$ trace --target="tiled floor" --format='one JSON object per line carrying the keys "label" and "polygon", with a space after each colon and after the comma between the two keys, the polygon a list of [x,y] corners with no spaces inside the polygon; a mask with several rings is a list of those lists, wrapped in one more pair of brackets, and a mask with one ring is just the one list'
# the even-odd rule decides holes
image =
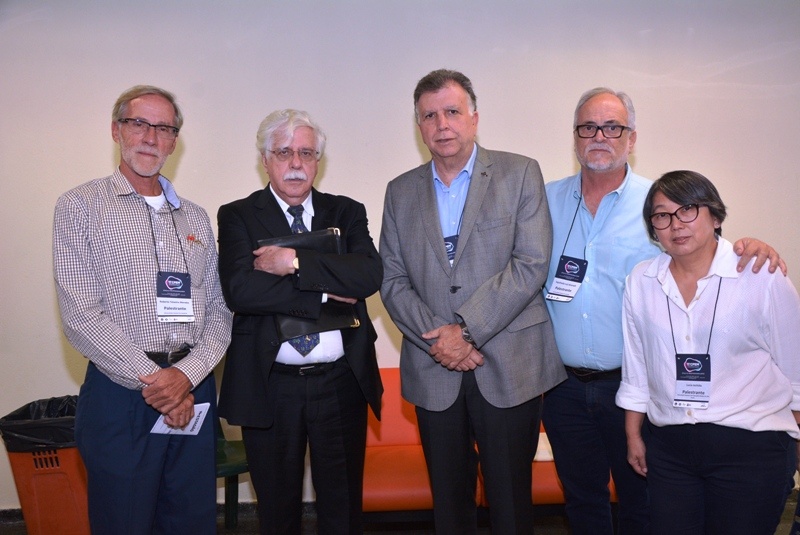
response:
{"label": "tiled floor", "polygon": [[[427,522],[410,522],[408,523],[366,523],[364,531],[365,535],[434,535],[431,523]],[[258,527],[254,505],[250,504],[241,504],[240,509],[238,527],[232,530],[225,530],[221,508],[218,518],[218,534],[230,534],[249,535],[258,533]],[[536,520],[535,529],[537,535],[568,535],[569,531],[565,518],[559,515],[539,515]],[[0,511],[0,535],[26,535],[27,533],[19,511]],[[787,502],[784,514],[776,535],[789,535],[794,512],[797,502],[797,492],[794,492]],[[316,533],[316,527],[313,515],[307,515],[304,519],[302,533],[308,535]],[[488,535],[491,531],[483,522],[479,534]]]}

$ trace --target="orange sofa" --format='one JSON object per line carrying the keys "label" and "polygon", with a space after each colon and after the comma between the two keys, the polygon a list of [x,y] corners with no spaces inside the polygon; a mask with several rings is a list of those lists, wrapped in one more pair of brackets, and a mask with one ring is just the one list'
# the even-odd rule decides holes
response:
{"label": "orange sofa", "polygon": [[[433,506],[432,496],[419,434],[414,406],[403,399],[400,393],[400,376],[398,368],[380,368],[384,389],[382,408],[382,419],[380,423],[370,412],[368,426],[363,495],[363,508],[366,520],[387,518],[408,519],[428,519]],[[554,462],[535,460],[532,464],[532,502],[538,506],[564,506],[563,488],[556,474]],[[476,492],[476,504],[482,507],[488,506],[479,477]],[[616,496],[610,483],[614,501]]]}

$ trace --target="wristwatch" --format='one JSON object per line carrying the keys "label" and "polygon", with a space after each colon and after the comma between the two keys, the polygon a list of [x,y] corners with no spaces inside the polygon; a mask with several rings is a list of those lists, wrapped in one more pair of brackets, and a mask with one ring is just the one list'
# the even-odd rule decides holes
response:
{"label": "wristwatch", "polygon": [[475,346],[475,342],[466,325],[462,318],[458,322],[461,329],[462,337],[466,342],[474,346]]}
{"label": "wristwatch", "polygon": [[292,261],[292,265],[295,270],[295,271],[299,271],[299,259],[296,255]]}

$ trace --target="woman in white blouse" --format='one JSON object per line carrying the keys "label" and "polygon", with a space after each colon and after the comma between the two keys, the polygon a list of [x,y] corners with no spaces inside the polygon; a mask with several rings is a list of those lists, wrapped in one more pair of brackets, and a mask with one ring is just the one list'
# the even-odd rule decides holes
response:
{"label": "woman in white blouse", "polygon": [[731,243],[721,238],[721,226],[727,211],[714,185],[700,174],[689,171],[668,172],[652,185],[642,212],[651,237],[662,245],[666,253],[637,265],[627,279],[623,308],[624,347],[621,385],[615,401],[625,410],[629,462],[637,473],[647,477],[651,504],[653,534],[711,534],[774,535],[790,487],[796,461],[796,439],[800,439],[800,298],[788,278],[763,271],[755,275],[749,268],[739,273]]}

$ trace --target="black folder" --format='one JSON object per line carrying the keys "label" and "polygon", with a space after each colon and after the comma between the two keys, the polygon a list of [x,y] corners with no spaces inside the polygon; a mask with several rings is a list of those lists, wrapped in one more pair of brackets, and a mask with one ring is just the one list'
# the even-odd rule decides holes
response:
{"label": "black folder", "polygon": [[[320,317],[316,319],[303,318],[284,314],[276,314],[275,318],[277,331],[281,342],[306,334],[359,327],[360,323],[353,305],[330,299],[322,305]],[[268,246],[277,246],[289,248],[315,251],[328,254],[340,254],[344,252],[339,228],[332,227],[321,230],[294,234],[259,240],[257,243],[259,247]]]}
{"label": "black folder", "polygon": [[323,253],[336,254],[342,254],[344,251],[342,246],[340,230],[334,226],[326,229],[309,232],[306,232],[258,240],[257,243],[259,247],[268,246],[276,246],[297,249],[311,250]]}

